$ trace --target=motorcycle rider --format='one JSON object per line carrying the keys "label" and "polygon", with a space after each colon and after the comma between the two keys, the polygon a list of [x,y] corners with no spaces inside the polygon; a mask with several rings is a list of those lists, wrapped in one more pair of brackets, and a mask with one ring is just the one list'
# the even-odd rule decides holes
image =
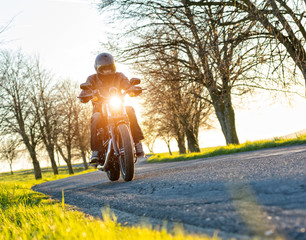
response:
{"label": "motorcycle rider", "polygon": [[[126,90],[132,86],[127,78],[124,74],[120,72],[116,72],[116,68],[114,59],[112,55],[108,53],[104,52],[96,56],[95,65],[96,74],[90,75],[87,79],[86,83],[91,84],[93,90],[98,89],[102,95],[108,95],[110,87],[115,87],[119,90]],[[105,127],[107,123],[106,121],[106,117],[102,115],[101,108],[101,103],[97,102],[93,102],[93,114],[91,120],[91,145],[92,155],[90,163],[96,163],[99,159],[99,152],[103,152],[103,147],[101,143],[101,135],[98,134],[97,130]],[[144,139],[142,131],[138,123],[134,108],[130,106],[126,106],[126,111],[129,118],[131,131],[132,136],[135,144],[136,152],[137,157],[141,157],[145,155],[140,141]],[[88,91],[82,90],[79,96],[82,103],[87,103],[90,99]]]}

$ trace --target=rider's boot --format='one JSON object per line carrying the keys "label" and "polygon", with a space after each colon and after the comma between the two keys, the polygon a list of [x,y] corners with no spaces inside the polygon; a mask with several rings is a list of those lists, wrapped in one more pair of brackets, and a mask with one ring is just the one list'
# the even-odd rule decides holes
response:
{"label": "rider's boot", "polygon": [[136,156],[139,157],[145,157],[144,151],[143,150],[142,143],[140,142],[136,142],[138,143],[135,143],[136,152]]}
{"label": "rider's boot", "polygon": [[92,154],[91,158],[90,161],[91,159],[90,164],[92,164],[97,163],[99,160],[99,152],[97,151],[93,151]]}

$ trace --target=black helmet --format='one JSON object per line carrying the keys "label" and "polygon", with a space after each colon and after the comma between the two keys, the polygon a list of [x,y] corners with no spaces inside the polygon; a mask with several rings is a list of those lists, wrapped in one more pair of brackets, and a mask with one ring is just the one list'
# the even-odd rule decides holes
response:
{"label": "black helmet", "polygon": [[96,57],[95,61],[95,65],[94,66],[97,73],[104,74],[112,73],[116,72],[115,62],[113,57],[111,54],[107,53],[101,53]]}

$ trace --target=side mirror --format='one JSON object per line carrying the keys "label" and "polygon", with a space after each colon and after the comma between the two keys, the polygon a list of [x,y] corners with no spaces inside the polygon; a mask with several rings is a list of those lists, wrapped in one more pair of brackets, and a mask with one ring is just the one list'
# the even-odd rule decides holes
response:
{"label": "side mirror", "polygon": [[136,85],[140,84],[141,80],[138,78],[133,78],[130,80],[130,84],[132,85]]}
{"label": "side mirror", "polygon": [[81,89],[84,90],[92,90],[92,85],[88,83],[82,83],[80,86]]}

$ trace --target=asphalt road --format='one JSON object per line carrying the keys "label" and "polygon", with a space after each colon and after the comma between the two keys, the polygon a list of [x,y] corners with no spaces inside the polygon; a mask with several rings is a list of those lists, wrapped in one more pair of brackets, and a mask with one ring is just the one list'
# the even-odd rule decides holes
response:
{"label": "asphalt road", "polygon": [[101,209],[107,205],[114,211],[120,223],[129,225],[140,224],[140,222],[148,222],[156,228],[163,226],[167,222],[168,229],[172,228],[175,222],[181,223],[187,231],[191,232],[212,234],[217,230],[220,237],[228,238],[248,239],[255,236],[274,239],[277,235],[287,239],[306,239],[306,145],[285,147],[242,153],[183,162],[147,164],[142,161],[137,162],[136,167],[135,179],[131,182],[120,180],[116,182],[110,182],[107,178],[106,173],[98,171],[51,182],[47,182],[33,187],[36,190],[61,200],[63,188],[64,189],[65,203],[76,206],[86,213],[101,218]]}

